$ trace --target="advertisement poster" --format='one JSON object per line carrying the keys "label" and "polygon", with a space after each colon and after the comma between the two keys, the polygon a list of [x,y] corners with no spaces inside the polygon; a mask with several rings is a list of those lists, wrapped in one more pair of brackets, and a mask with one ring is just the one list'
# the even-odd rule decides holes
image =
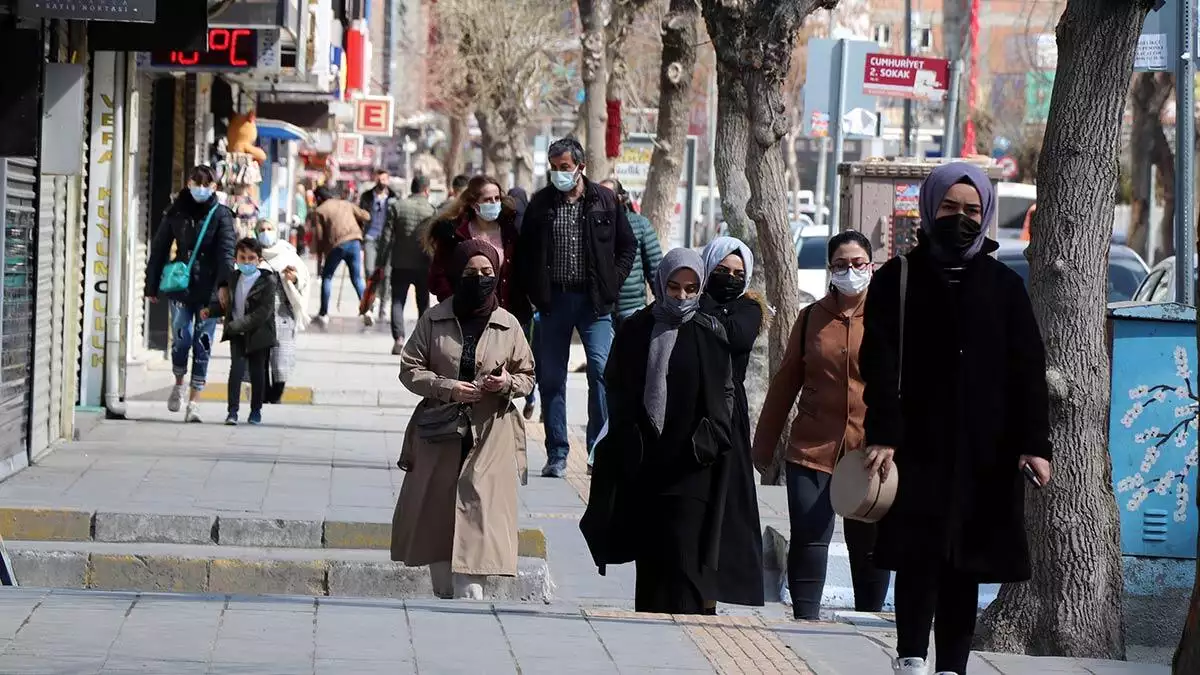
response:
{"label": "advertisement poster", "polygon": [[108,292],[107,273],[109,258],[108,243],[112,174],[111,167],[114,149],[115,55],[110,52],[97,52],[93,57],[90,143],[89,148],[86,253],[82,339],[82,359],[80,375],[79,404],[85,406],[100,406],[102,401]]}
{"label": "advertisement poster", "polygon": [[[640,208],[649,172],[654,146],[654,136],[646,134],[633,134],[622,143],[621,153],[614,161],[614,174],[629,194],[634,205]],[[686,144],[683,165],[676,193],[676,201],[670,234],[664,250],[691,244],[693,212],[697,136],[688,136]]]}
{"label": "advertisement poster", "polygon": [[920,184],[897,184],[895,187],[894,210],[894,217],[899,218],[919,218],[919,196]]}

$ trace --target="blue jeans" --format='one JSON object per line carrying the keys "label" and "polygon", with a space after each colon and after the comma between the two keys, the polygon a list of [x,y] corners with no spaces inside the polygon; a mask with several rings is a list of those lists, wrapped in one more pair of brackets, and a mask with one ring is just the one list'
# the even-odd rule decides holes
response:
{"label": "blue jeans", "polygon": [[588,403],[587,446],[589,453],[607,419],[607,408],[604,373],[613,337],[612,314],[597,315],[589,293],[554,290],[548,308],[540,316],[536,341],[540,366],[538,376],[548,458],[550,462],[565,462],[569,452],[566,410],[566,388],[572,332],[578,330],[587,358]]}
{"label": "blue jeans", "polygon": [[333,278],[339,265],[343,262],[348,266],[351,279],[358,297],[361,299],[365,291],[362,270],[362,242],[358,240],[352,240],[339,245],[328,252],[325,258],[322,273],[320,316],[327,316],[333,284]]}
{"label": "blue jeans", "polygon": [[203,390],[207,379],[207,373],[218,318],[200,319],[200,312],[205,306],[190,306],[180,302],[171,301],[173,341],[171,346],[172,370],[177,379],[186,376],[188,372],[188,358],[190,353],[192,357],[190,387],[197,391]]}

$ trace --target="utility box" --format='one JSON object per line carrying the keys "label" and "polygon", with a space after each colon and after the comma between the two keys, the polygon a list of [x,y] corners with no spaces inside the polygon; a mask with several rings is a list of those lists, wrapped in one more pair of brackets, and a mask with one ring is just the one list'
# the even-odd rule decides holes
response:
{"label": "utility box", "polygon": [[1192,486],[1196,485],[1198,424],[1200,420],[1200,389],[1197,378],[1196,308],[1172,303],[1153,304],[1125,302],[1110,304],[1108,314],[1109,351],[1112,365],[1109,441],[1113,485],[1120,514],[1122,554],[1126,556],[1195,560],[1197,552],[1197,520],[1196,497]]}
{"label": "utility box", "polygon": [[[920,224],[919,197],[921,184],[933,169],[942,164],[957,161],[971,162],[978,165],[986,171],[994,187],[1002,178],[1002,169],[989,157],[966,159],[950,159],[936,158],[924,160],[914,158],[886,159],[874,159],[839,164],[838,169],[841,179],[840,214],[839,226],[841,231],[856,230],[864,234],[872,244],[875,263],[882,263],[895,256],[906,253],[916,245],[916,234]],[[988,225],[991,238],[997,238],[998,218]]]}

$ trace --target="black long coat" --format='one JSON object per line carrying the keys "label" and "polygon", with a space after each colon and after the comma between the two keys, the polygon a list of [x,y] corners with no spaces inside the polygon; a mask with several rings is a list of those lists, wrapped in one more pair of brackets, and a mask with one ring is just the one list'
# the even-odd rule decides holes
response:
{"label": "black long coat", "polygon": [[[195,308],[202,308],[217,298],[217,288],[229,279],[236,269],[234,260],[237,237],[233,212],[226,206],[219,204],[215,194],[202,204],[196,203],[186,187],[179,194],[163,216],[149,247],[144,293],[146,297],[158,297],[163,269],[169,261],[172,243],[176,244],[175,261],[187,262],[194,247],[198,249],[196,259],[191,271],[188,289],[169,298]],[[215,208],[202,242],[196,242],[209,211]]]}
{"label": "black long coat", "polygon": [[[597,443],[589,503],[579,526],[602,576],[606,566],[632,562],[662,535],[646,525],[653,515],[648,504],[667,494],[697,499],[710,504],[700,550],[681,554],[710,573],[716,571],[724,510],[716,466],[729,451],[733,394],[729,359],[721,329],[711,317],[701,314],[680,328],[672,356],[672,366],[683,354],[694,354],[689,360],[694,372],[668,371],[667,422],[660,437],[656,438],[643,403],[647,358],[654,321],[651,304],[625,321],[613,342],[605,373],[608,408],[608,433]],[[677,384],[682,376],[697,388],[685,393]]]}
{"label": "black long coat", "polygon": [[272,348],[277,342],[275,314],[280,288],[275,272],[260,268],[259,276],[248,291],[245,302],[244,315],[240,318],[233,318],[234,304],[234,295],[242,277],[241,271],[234,271],[228,283],[220,284],[229,288],[229,303],[224,309],[219,302],[214,302],[209,309],[211,316],[221,316],[224,320],[224,328],[221,341],[226,341],[235,336],[241,338],[246,353],[252,353]]}
{"label": "black long coat", "polygon": [[950,284],[923,241],[910,255],[904,342],[902,396],[898,393],[900,260],[890,260],[874,276],[865,305],[865,333],[859,356],[867,408],[865,427],[867,445],[893,446],[899,475],[898,499],[880,523],[874,561],[880,568],[894,570],[945,563],[982,583],[1026,581],[1031,574],[1024,519],[1025,481],[1018,466],[1021,454],[1051,458],[1044,346],[1023,281],[1014,271],[987,255],[998,247],[989,240],[983,251],[959,273],[960,283]]}
{"label": "black long coat", "polygon": [[718,600],[730,604],[760,606],[764,605],[763,556],[762,530],[759,515],[754,467],[751,457],[751,430],[745,379],[751,353],[763,323],[763,307],[758,301],[745,295],[723,305],[705,295],[702,304],[702,310],[717,319],[725,331],[730,356],[735,399],[731,423],[731,451],[722,461],[722,473],[726,494],[717,581]]}

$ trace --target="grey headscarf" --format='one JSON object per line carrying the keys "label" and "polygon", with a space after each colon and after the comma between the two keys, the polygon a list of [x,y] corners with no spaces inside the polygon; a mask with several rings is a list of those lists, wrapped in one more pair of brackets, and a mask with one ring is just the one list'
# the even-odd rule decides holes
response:
{"label": "grey headscarf", "polygon": [[[689,248],[674,248],[664,256],[657,269],[652,285],[656,300],[652,310],[655,321],[652,331],[646,369],[646,381],[643,401],[650,419],[659,433],[663,429],[666,411],[667,385],[667,374],[679,327],[693,318],[699,306],[699,298],[706,280],[704,264],[699,254]],[[689,269],[695,272],[700,283],[699,294],[693,299],[679,301],[667,296],[667,283],[671,276],[680,269]]]}
{"label": "grey headscarf", "polygon": [[711,241],[702,251],[705,271],[704,275],[705,281],[709,277],[722,260],[731,254],[737,252],[743,260],[745,271],[745,279],[746,283],[740,295],[744,295],[749,286],[754,266],[754,258],[751,249],[739,239],[728,236],[719,236]]}
{"label": "grey headscarf", "polygon": [[965,254],[966,259],[972,259],[981,251],[996,211],[996,198],[993,186],[983,169],[973,164],[964,162],[951,162],[934,168],[921,186],[919,197],[919,211],[921,219],[921,228],[928,237],[931,233],[938,209],[946,194],[953,185],[960,183],[970,184],[978,191],[981,201],[983,227],[980,234]]}

